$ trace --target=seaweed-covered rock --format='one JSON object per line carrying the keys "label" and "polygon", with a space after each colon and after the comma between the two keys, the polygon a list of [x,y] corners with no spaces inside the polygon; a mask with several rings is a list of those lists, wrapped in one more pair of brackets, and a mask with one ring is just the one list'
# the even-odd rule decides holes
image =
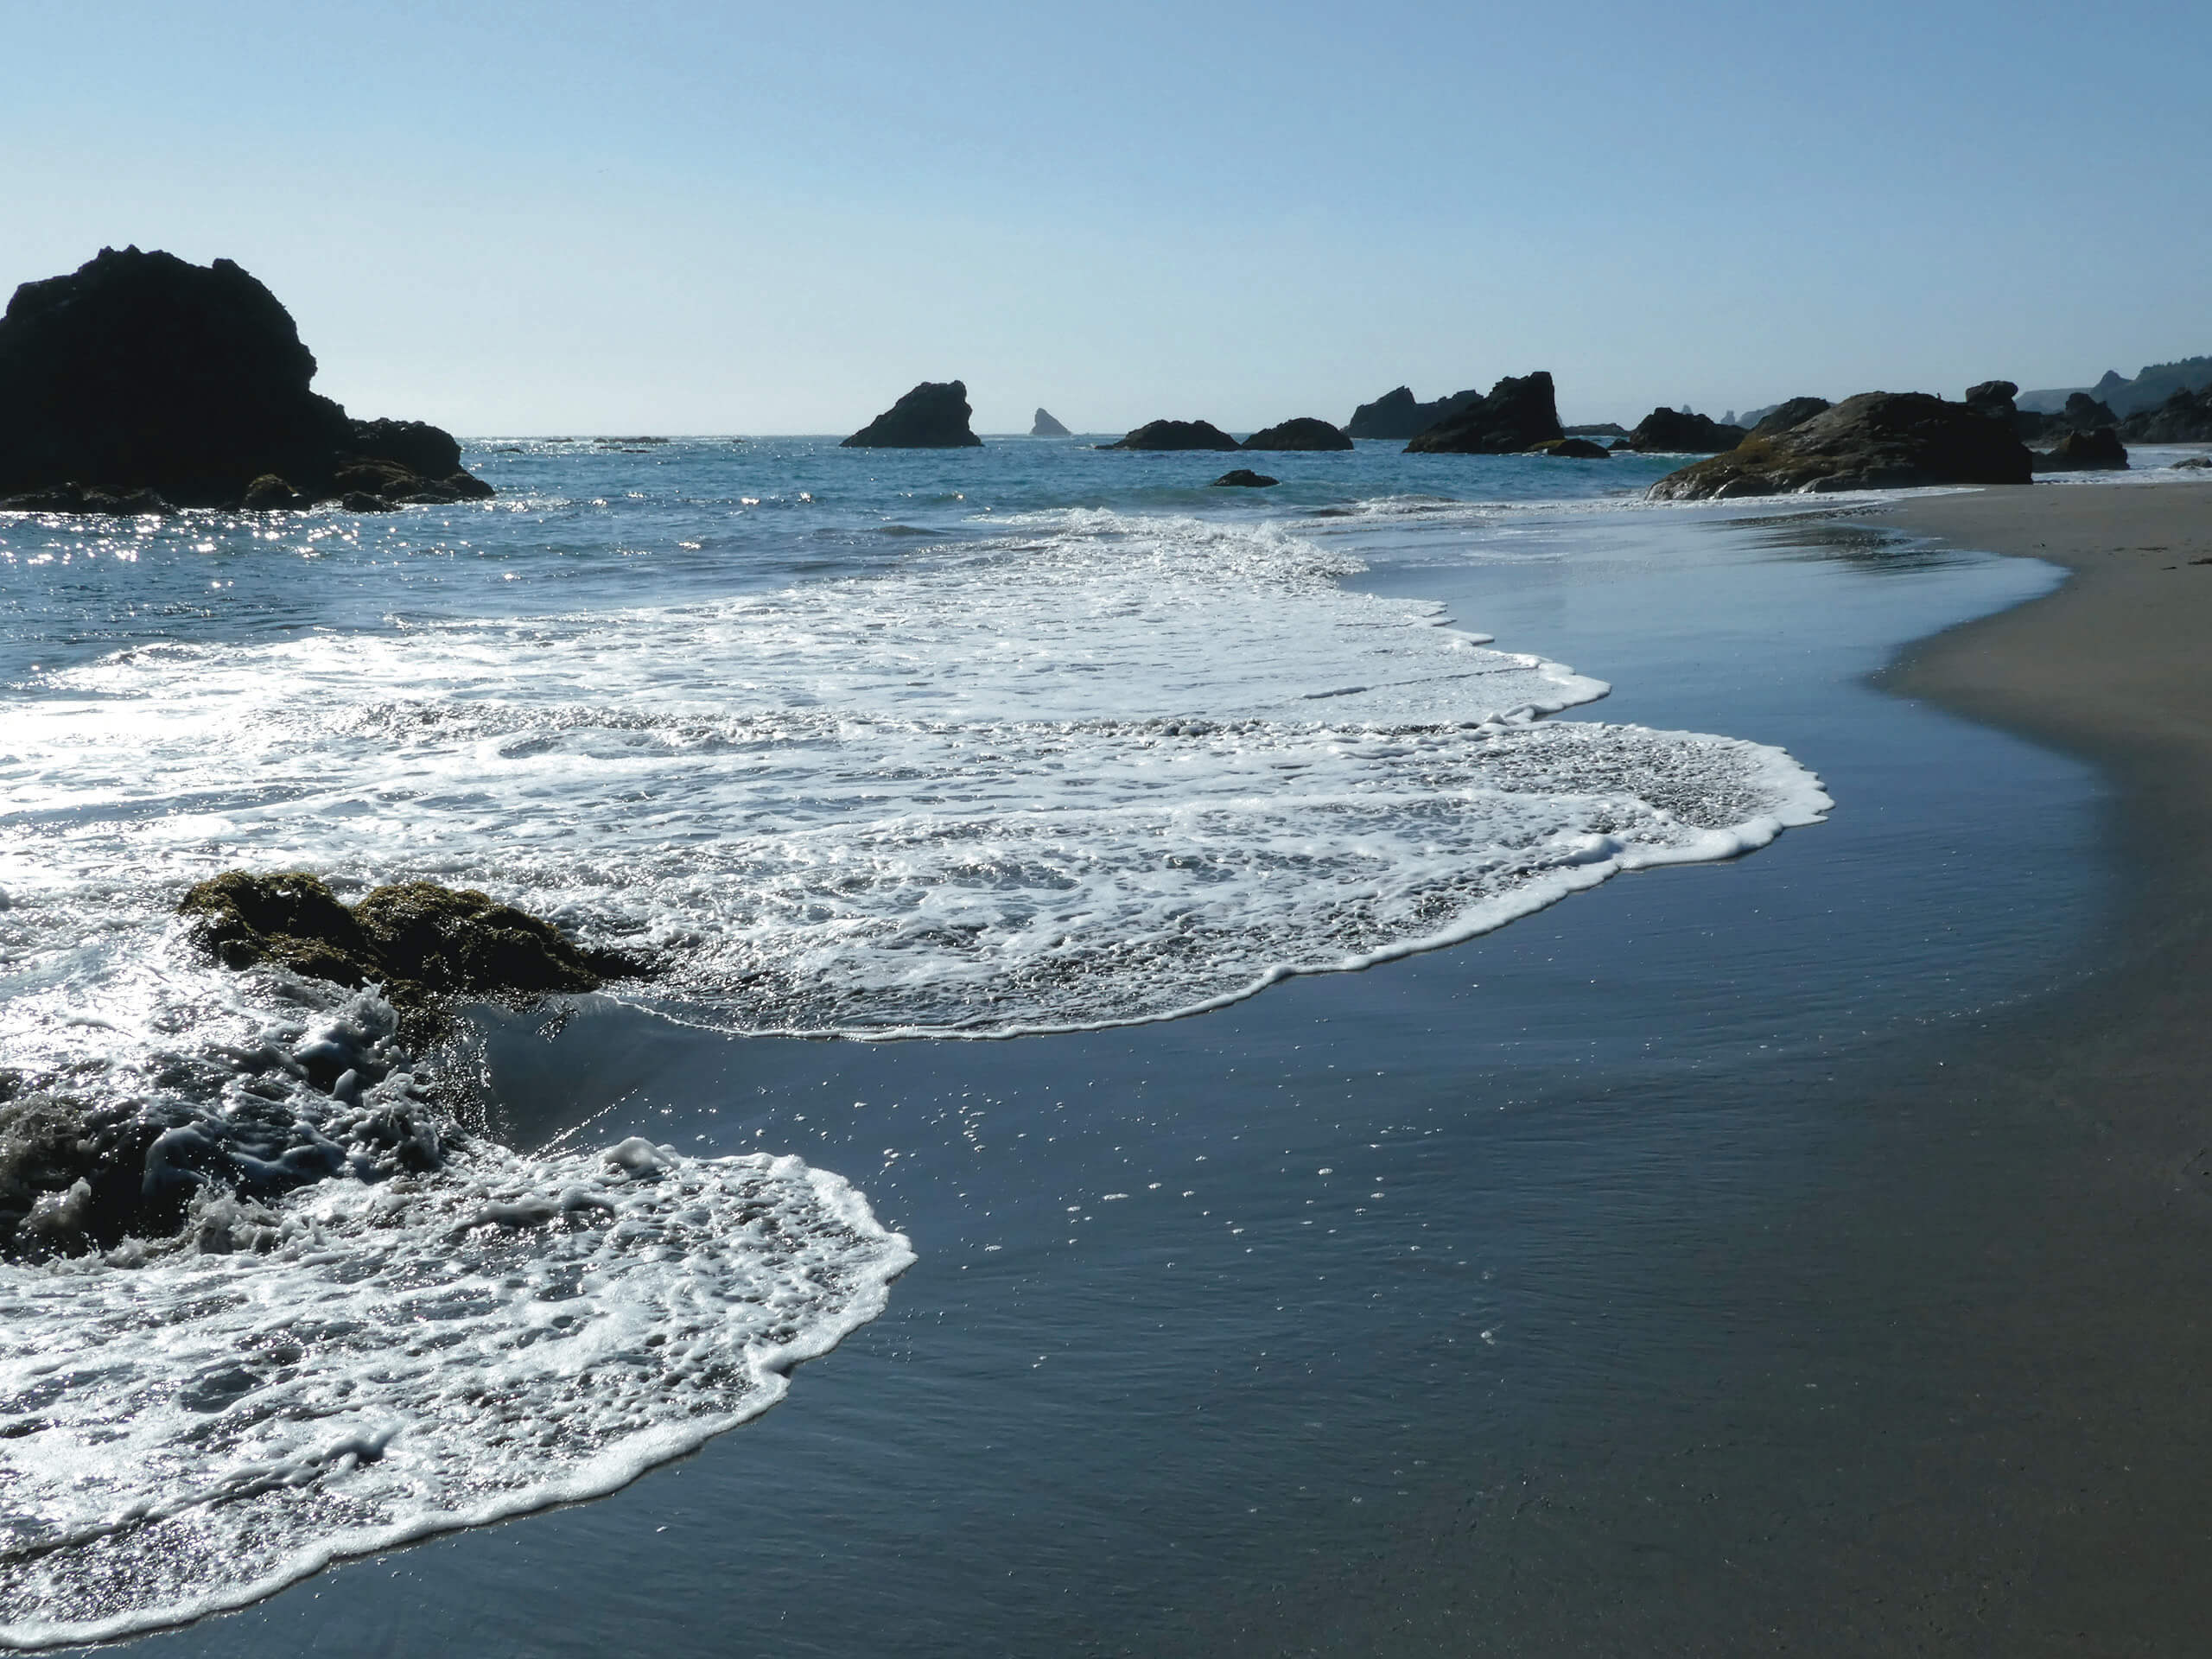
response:
{"label": "seaweed-covered rock", "polygon": [[290,509],[306,504],[289,481],[275,474],[263,474],[250,484],[245,493],[240,505],[246,511],[257,512]]}
{"label": "seaweed-covered rock", "polygon": [[963,381],[955,380],[948,383],[921,383],[899,398],[893,406],[843,442],[841,448],[944,448],[981,447],[981,442],[969,427],[972,412]]}
{"label": "seaweed-covered rock", "polygon": [[1188,422],[1162,419],[1146,423],[1114,443],[1099,446],[1102,449],[1149,451],[1217,451],[1238,449],[1240,446],[1233,437],[1205,420]]}
{"label": "seaweed-covered rock", "polygon": [[296,871],[262,875],[234,870],[194,885],[178,906],[197,942],[223,964],[238,969],[264,963],[352,988],[380,983],[411,1039],[436,1030],[442,1005],[456,998],[521,999],[595,988],[604,979],[649,976],[652,964],[620,953],[578,947],[548,923],[474,890],[454,890],[421,880],[379,887],[349,908],[315,875]]}
{"label": "seaweed-covered rock", "polygon": [[1654,499],[1688,499],[1948,484],[2024,484],[2030,481],[2029,450],[2005,427],[1963,404],[1919,393],[1877,392],[1860,393],[1788,430],[1768,437],[1748,438],[1733,449],[1680,469],[1653,484],[1649,494]]}
{"label": "seaweed-covered rock", "polygon": [[75,273],[22,284],[0,320],[0,497],[74,488],[79,504],[51,510],[111,512],[103,502],[149,492],[182,506],[237,507],[257,479],[280,476],[316,500],[342,496],[334,474],[346,460],[365,456],[401,461],[410,472],[455,493],[491,493],[461,469],[458,444],[424,423],[353,422],[340,405],[309,389],[317,366],[286,309],[263,284],[227,258],[200,268],[167,252],[105,249]]}
{"label": "seaweed-covered rock", "polygon": [[0,499],[0,511],[85,513],[137,516],[146,514],[164,515],[175,513],[178,508],[151,489],[118,491],[70,483]]}
{"label": "seaweed-covered rock", "polygon": [[1705,416],[1661,407],[1655,409],[1630,435],[1630,448],[1640,453],[1715,453],[1732,448],[1749,435],[1745,428],[1718,423]]}
{"label": "seaweed-covered rock", "polygon": [[1610,452],[1605,448],[1585,438],[1571,435],[1531,446],[1527,453],[1572,459],[1610,459]]}
{"label": "seaweed-covered rock", "polygon": [[1042,407],[1039,407],[1035,412],[1030,435],[1033,437],[1063,437],[1071,435],[1070,429]]}
{"label": "seaweed-covered rock", "polygon": [[1504,377],[1496,383],[1490,393],[1416,435],[1408,445],[1407,453],[1513,454],[1566,435],[1557,416],[1554,382],[1548,372],[1538,371],[1523,377]]}
{"label": "seaweed-covered rock", "polygon": [[1353,441],[1332,424],[1315,417],[1295,417],[1250,435],[1241,445],[1247,451],[1273,451],[1276,452],[1352,450]]}
{"label": "seaweed-covered rock", "polygon": [[2033,452],[2031,458],[2032,471],[2038,473],[2095,470],[2128,470],[2128,454],[2113,428],[2107,426],[2092,432],[2067,432],[2050,450]]}
{"label": "seaweed-covered rock", "polygon": [[1769,410],[1750,428],[1747,436],[1769,437],[1794,428],[1833,407],[1827,399],[1808,396],[1789,399]]}
{"label": "seaweed-covered rock", "polygon": [[1483,395],[1478,389],[1465,389],[1442,398],[1426,403],[1417,401],[1408,387],[1402,385],[1376,400],[1358,406],[1344,429],[1353,439],[1407,441],[1481,401]]}
{"label": "seaweed-covered rock", "polygon": [[1228,487],[1263,488],[1278,486],[1280,480],[1271,476],[1257,473],[1247,468],[1236,468],[1226,473],[1211,481],[1211,487]]}

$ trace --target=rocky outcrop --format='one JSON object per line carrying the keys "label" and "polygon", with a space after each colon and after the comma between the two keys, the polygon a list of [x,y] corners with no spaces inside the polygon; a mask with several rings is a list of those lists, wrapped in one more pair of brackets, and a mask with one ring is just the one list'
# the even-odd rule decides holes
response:
{"label": "rocky outcrop", "polygon": [[1601,423],[1593,424],[1567,426],[1563,429],[1566,435],[1571,437],[1624,439],[1629,435],[1627,429],[1614,423]]}
{"label": "rocky outcrop", "polygon": [[0,320],[0,495],[7,505],[91,512],[160,510],[110,505],[151,494],[180,507],[236,507],[264,476],[287,480],[296,500],[336,500],[355,488],[338,480],[347,464],[380,462],[397,498],[450,501],[493,492],[461,468],[457,442],[424,423],[353,422],[338,404],[309,390],[317,366],[286,309],[263,284],[227,258],[198,267],[168,253],[105,250],[74,273],[21,285]]}
{"label": "rocky outcrop", "polygon": [[1794,428],[1833,407],[1827,399],[1808,396],[1789,399],[1766,411],[1748,430],[1747,437],[1767,437]]}
{"label": "rocky outcrop", "polygon": [[1071,435],[1068,428],[1039,406],[1035,412],[1030,435],[1033,437],[1065,437]]}
{"label": "rocky outcrop", "polygon": [[1248,451],[1348,451],[1355,448],[1351,438],[1329,423],[1314,417],[1296,417],[1250,435],[1241,446]]}
{"label": "rocky outcrop", "polygon": [[1409,388],[1402,385],[1371,403],[1359,405],[1344,429],[1353,439],[1408,441],[1480,401],[1483,395],[1478,389],[1468,389],[1428,403],[1417,402]]}
{"label": "rocky outcrop", "polygon": [[1211,486],[1221,487],[1263,488],[1275,486],[1280,480],[1273,477],[1245,468],[1236,468],[1226,473],[1211,481]]}
{"label": "rocky outcrop", "polygon": [[1585,438],[1570,435],[1532,446],[1527,453],[1548,455],[1558,458],[1592,460],[1610,458],[1610,452],[1605,448]]}
{"label": "rocky outcrop", "polygon": [[1630,448],[1641,453],[1714,453],[1732,448],[1750,435],[1743,428],[1714,422],[1709,416],[1661,407],[1655,409],[1630,435]]}
{"label": "rocky outcrop", "polygon": [[1188,422],[1162,419],[1150,422],[1126,435],[1122,440],[1098,448],[1112,450],[1172,451],[1237,450],[1241,446],[1233,437],[1205,421]]}
{"label": "rocky outcrop", "polygon": [[2127,453],[2113,426],[2107,426],[2092,432],[2067,432],[2050,450],[2034,452],[2031,457],[2033,472],[2048,473],[2093,470],[2126,470],[2129,466]]}
{"label": "rocky outcrop", "polygon": [[2170,443],[2212,442],[2212,389],[2196,391],[2179,391],[2157,408],[2129,417],[2119,429],[2120,435],[2131,442]]}
{"label": "rocky outcrop", "polygon": [[1510,454],[1565,436],[1557,416],[1554,384],[1548,372],[1538,371],[1523,377],[1506,377],[1497,382],[1490,393],[1416,435],[1407,446],[1407,453]]}
{"label": "rocky outcrop", "polygon": [[195,942],[218,961],[235,969],[265,963],[352,988],[378,982],[411,1041],[435,1033],[447,1005],[458,999],[527,999],[595,988],[606,979],[650,977],[653,965],[639,957],[578,947],[543,920],[474,890],[453,890],[422,880],[376,888],[352,907],[342,904],[320,879],[301,871],[258,875],[234,870],[194,885],[178,906]]}
{"label": "rocky outcrop", "polygon": [[982,447],[969,424],[972,414],[963,381],[919,384],[897,400],[893,406],[842,442],[841,448],[945,448]]}
{"label": "rocky outcrop", "polygon": [[1650,486],[1654,499],[1689,499],[1951,484],[2024,484],[2030,481],[2030,452],[2003,424],[1960,404],[1919,393],[1860,393],[1786,431],[1764,438],[1748,438],[1734,449],[1680,469]]}

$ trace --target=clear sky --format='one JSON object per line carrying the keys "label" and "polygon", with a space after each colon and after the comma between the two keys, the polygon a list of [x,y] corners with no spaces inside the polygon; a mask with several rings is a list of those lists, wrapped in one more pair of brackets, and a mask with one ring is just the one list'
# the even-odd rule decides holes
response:
{"label": "clear sky", "polygon": [[264,3],[6,0],[0,138],[0,287],[73,268],[109,243],[238,258],[288,303],[323,367],[317,385],[359,414],[423,416],[468,433],[850,431],[919,378],[965,378],[982,431],[1024,430],[1039,403],[1079,430],[1119,430],[1154,416],[1204,417],[1240,430],[1300,413],[1333,419],[1402,381],[1425,397],[1541,366],[1554,372],[1567,420],[1632,419],[1661,401],[1711,411],[1877,387],[1958,392],[1985,377],[2058,386],[2212,347],[2212,36],[2199,3],[697,3],[693,0]]}

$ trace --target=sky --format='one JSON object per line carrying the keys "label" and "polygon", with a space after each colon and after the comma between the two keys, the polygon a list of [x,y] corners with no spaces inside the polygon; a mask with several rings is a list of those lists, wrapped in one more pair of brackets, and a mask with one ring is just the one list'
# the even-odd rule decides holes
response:
{"label": "sky", "polygon": [[1041,404],[1077,430],[1118,432],[1154,417],[1205,418],[1239,432],[1300,414],[1335,420],[1402,382],[1424,398],[1545,367],[1567,421],[1634,420],[1660,403],[1720,414],[1806,393],[2075,385],[2212,348],[2212,37],[2196,5],[1637,3],[442,3],[0,0],[9,71],[0,117],[0,293],[126,244],[240,262],[287,303],[322,366],[315,385],[359,415],[427,418],[465,434],[847,432],[920,379],[963,378],[982,432],[1025,430]]}

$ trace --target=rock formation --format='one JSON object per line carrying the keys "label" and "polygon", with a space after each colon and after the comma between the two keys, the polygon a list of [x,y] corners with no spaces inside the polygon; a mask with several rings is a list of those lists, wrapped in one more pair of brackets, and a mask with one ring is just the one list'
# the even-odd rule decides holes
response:
{"label": "rock formation", "polygon": [[1748,438],[1734,449],[1681,468],[1653,484],[1649,494],[1654,499],[1688,499],[1948,484],[2024,484],[2030,481],[2030,452],[2004,425],[1967,406],[1920,393],[1871,392],[1856,395],[1789,429],[1768,437]]}
{"label": "rock formation", "polygon": [[1626,438],[1629,435],[1627,429],[1614,423],[1601,423],[1592,424],[1568,426],[1563,429],[1566,435],[1570,437],[1604,438]]}
{"label": "rock formation", "polygon": [[1186,422],[1164,419],[1149,422],[1114,443],[1099,446],[1103,449],[1160,451],[1235,450],[1241,447],[1235,439],[1205,421]]}
{"label": "rock formation", "polygon": [[1548,372],[1537,371],[1525,377],[1500,378],[1489,394],[1417,435],[1408,445],[1407,453],[1496,454],[1516,453],[1565,435],[1557,417],[1553,378]]}
{"label": "rock formation", "polygon": [[1789,429],[1825,411],[1832,406],[1828,401],[1816,397],[1807,396],[1789,399],[1764,412],[1761,418],[1749,429],[1747,436],[1767,437]]}
{"label": "rock formation", "polygon": [[2050,450],[2032,452],[2031,465],[2035,473],[2097,470],[2125,470],[2130,467],[2126,452],[2113,426],[2106,426],[2091,432],[2068,431]]}
{"label": "rock formation", "polygon": [[1030,435],[1033,437],[1063,437],[1071,435],[1068,429],[1041,406],[1036,410]]}
{"label": "rock formation", "polygon": [[1230,471],[1212,480],[1212,487],[1229,487],[1263,488],[1275,486],[1280,481],[1275,478],[1245,468],[1237,468]]}
{"label": "rock formation", "polygon": [[1531,446],[1528,453],[1548,455],[1559,458],[1584,459],[1610,459],[1610,452],[1605,448],[1585,438],[1570,435]]}
{"label": "rock formation", "polygon": [[2212,442],[2212,388],[2199,391],[2178,391],[2156,408],[2130,416],[2120,429],[2120,435],[2131,442],[2166,443]]}
{"label": "rock formation", "polygon": [[971,410],[963,382],[957,380],[946,383],[922,383],[898,399],[892,408],[842,442],[841,448],[944,448],[981,447],[981,441],[970,429]]}
{"label": "rock formation", "polygon": [[652,964],[620,954],[579,948],[544,921],[474,890],[453,890],[422,880],[376,888],[351,908],[340,902],[321,880],[300,871],[257,875],[234,870],[194,885],[178,906],[196,943],[217,960],[235,969],[265,963],[355,988],[376,982],[401,1015],[403,1033],[416,1040],[435,1033],[444,1005],[456,999],[527,998],[595,988],[604,979],[650,977]]}
{"label": "rock formation", "polygon": [[1707,416],[1661,407],[1655,409],[1630,435],[1630,448],[1641,453],[1714,453],[1732,448],[1749,435],[1744,428],[1716,423]]}
{"label": "rock formation", "polygon": [[[264,285],[227,258],[200,268],[166,252],[105,250],[73,274],[22,284],[0,320],[0,498],[44,511],[160,511],[163,506],[237,507],[257,480],[279,480],[296,503],[374,493],[378,504],[490,496],[492,488],[461,469],[458,443],[424,423],[360,422],[308,388],[317,366],[289,314]],[[375,467],[375,489],[340,477],[349,466]]]}
{"label": "rock formation", "polygon": [[1354,448],[1353,440],[1331,423],[1315,417],[1296,417],[1250,435],[1242,444],[1243,449],[1262,451],[1328,451],[1348,450]]}
{"label": "rock formation", "polygon": [[1359,405],[1344,429],[1353,439],[1408,441],[1482,399],[1478,389],[1465,390],[1427,404],[1417,402],[1409,388],[1402,385],[1371,403]]}

